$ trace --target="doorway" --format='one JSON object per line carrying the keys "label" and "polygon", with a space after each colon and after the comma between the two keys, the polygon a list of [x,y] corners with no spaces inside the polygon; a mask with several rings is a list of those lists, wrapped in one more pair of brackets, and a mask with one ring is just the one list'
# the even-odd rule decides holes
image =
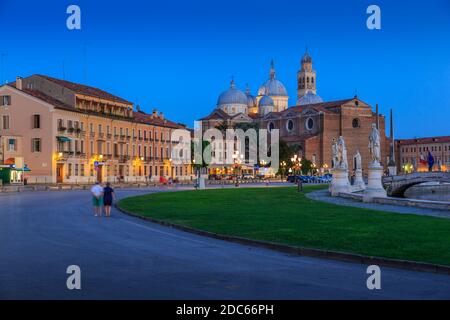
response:
{"label": "doorway", "polygon": [[64,166],[64,164],[58,163],[57,164],[56,171],[56,175],[57,183],[63,183]]}
{"label": "doorway", "polygon": [[103,166],[101,165],[100,164],[97,168],[97,181],[100,183],[102,183],[102,170]]}

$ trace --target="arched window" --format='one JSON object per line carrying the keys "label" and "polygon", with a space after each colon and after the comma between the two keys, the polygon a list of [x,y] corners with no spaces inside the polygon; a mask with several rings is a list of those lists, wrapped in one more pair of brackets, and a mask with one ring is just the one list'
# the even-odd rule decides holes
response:
{"label": "arched window", "polygon": [[311,78],[311,83],[314,83],[314,77]]}
{"label": "arched window", "polygon": [[307,77],[307,83],[311,82],[310,81],[310,79],[311,78]]}
{"label": "arched window", "polygon": [[352,121],[352,127],[355,128],[359,128],[360,126],[360,120],[358,118],[354,118]]}
{"label": "arched window", "polygon": [[268,125],[268,131],[271,132],[274,128],[275,130],[275,126],[273,122],[270,122]]}
{"label": "arched window", "polygon": [[314,127],[314,120],[312,118],[308,118],[305,123],[305,128],[308,130],[312,130]]}
{"label": "arched window", "polygon": [[286,127],[289,132],[293,130],[294,128],[294,124],[293,120],[289,119],[286,124]]}

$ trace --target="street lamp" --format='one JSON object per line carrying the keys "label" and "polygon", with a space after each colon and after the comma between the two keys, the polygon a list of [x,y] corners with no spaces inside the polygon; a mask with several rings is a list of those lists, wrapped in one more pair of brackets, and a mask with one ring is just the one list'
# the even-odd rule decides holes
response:
{"label": "street lamp", "polygon": [[281,169],[282,167],[281,172],[281,180],[283,180],[284,172],[285,174],[286,165],[287,165],[285,161],[282,161],[281,164]]}

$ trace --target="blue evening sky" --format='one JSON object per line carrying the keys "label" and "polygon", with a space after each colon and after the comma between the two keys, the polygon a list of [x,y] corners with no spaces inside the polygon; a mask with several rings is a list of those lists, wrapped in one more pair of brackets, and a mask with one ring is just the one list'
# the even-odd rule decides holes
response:
{"label": "blue evening sky", "polygon": [[[3,80],[13,81],[17,75],[24,76],[40,73],[98,87],[141,105],[148,113],[154,108],[163,111],[168,118],[192,126],[194,120],[209,114],[216,104],[217,96],[228,87],[232,75],[241,89],[249,82],[253,94],[268,77],[270,59],[274,59],[278,78],[286,85],[290,98],[290,106],[296,102],[296,74],[307,45],[317,71],[318,92],[326,101],[353,97],[356,91],[361,99],[372,105],[379,102],[381,113],[388,114],[390,108],[395,108],[397,136],[401,138],[450,134],[450,0],[410,1],[379,0],[375,1],[357,0],[336,1],[268,0],[248,1],[243,0],[127,1],[74,0],[44,1],[0,0],[0,24],[2,32],[0,51],[3,55]],[[371,4],[378,4],[382,11],[382,31],[371,31],[366,28],[366,8]],[[66,28],[66,7],[71,4],[80,5],[82,13],[82,30],[70,31]]]}

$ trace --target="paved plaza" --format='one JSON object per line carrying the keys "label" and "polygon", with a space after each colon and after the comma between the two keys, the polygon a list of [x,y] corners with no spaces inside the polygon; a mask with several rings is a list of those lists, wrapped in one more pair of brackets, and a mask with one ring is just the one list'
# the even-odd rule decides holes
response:
{"label": "paved plaza", "polygon": [[[382,268],[382,290],[369,291],[366,286],[366,266],[329,260],[296,256],[202,237],[134,218],[113,210],[112,218],[94,217],[91,212],[91,198],[88,190],[54,192],[28,192],[0,195],[0,299],[93,299],[316,299],[450,299],[450,276],[386,268]],[[67,290],[66,285],[66,268],[70,265],[78,265],[81,269],[81,290]],[[135,195],[166,190],[157,188],[117,190],[119,198]]]}

